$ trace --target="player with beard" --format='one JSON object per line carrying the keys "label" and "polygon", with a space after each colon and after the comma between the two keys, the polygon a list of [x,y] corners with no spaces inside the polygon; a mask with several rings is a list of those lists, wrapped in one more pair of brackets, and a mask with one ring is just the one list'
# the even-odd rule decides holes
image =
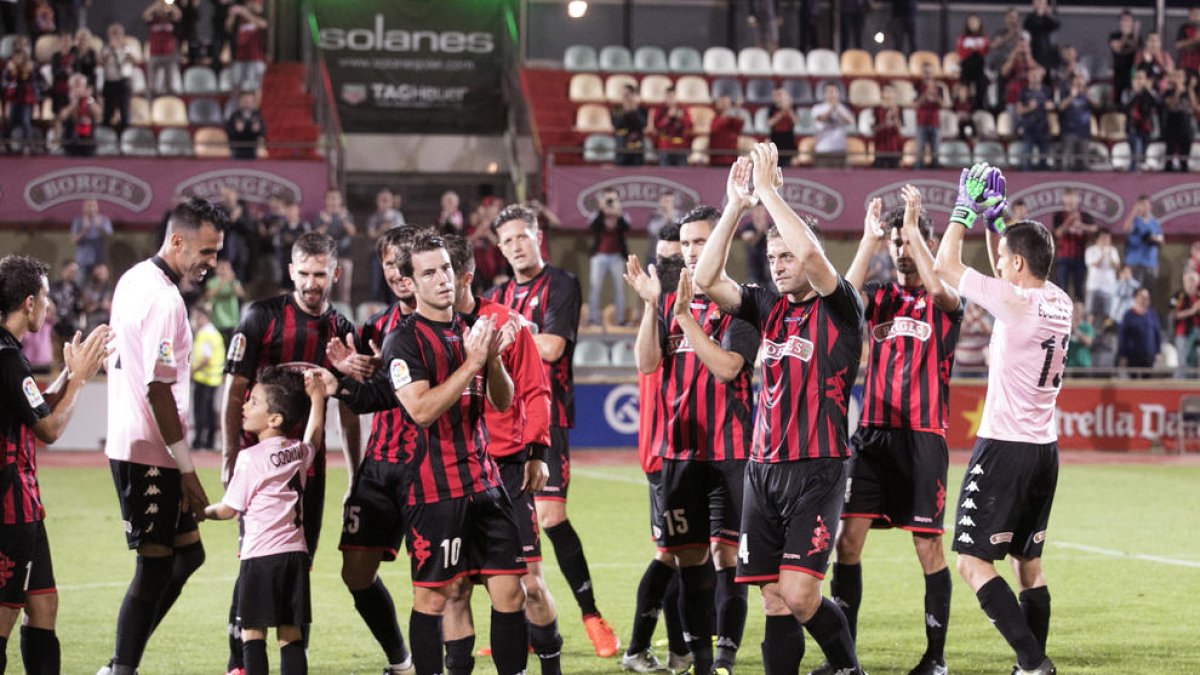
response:
{"label": "player with beard", "polygon": [[[761,143],[754,146],[750,160],[740,158],[729,173],[726,210],[696,264],[696,285],[724,311],[757,327],[761,334],[761,380],[750,460],[747,464],[736,581],[760,585],[767,621],[762,647],[765,673],[796,673],[803,655],[802,624],[819,645],[837,675],[861,674],[845,615],[833,601],[820,596],[844,495],[849,445],[847,435],[847,408],[859,363],[862,341],[862,307],[856,290],[831,266],[812,227],[790,208],[778,191],[782,184],[775,144]],[[748,184],[752,176],[754,192],[776,224],[767,234],[770,271],[778,292],[736,283],[726,275],[725,267],[737,223],[749,203]]]}
{"label": "player with beard", "polygon": [[[331,338],[342,338],[354,332],[354,325],[330,304],[330,292],[339,277],[336,242],[326,234],[306,233],[293,244],[288,271],[296,290],[270,299],[256,302],[248,307],[229,345],[226,361],[226,388],[223,400],[223,459],[222,482],[227,484],[239,451],[256,441],[241,429],[243,405],[259,371],[269,366],[333,367],[325,351]],[[315,556],[323,516],[326,457],[322,442],[309,472],[304,498],[305,534],[310,557]],[[352,485],[360,459],[360,429],[357,415],[346,404],[339,406],[346,464]],[[231,604],[229,672],[242,668],[239,630],[237,626],[235,601]],[[238,592],[235,584],[234,599]]]}

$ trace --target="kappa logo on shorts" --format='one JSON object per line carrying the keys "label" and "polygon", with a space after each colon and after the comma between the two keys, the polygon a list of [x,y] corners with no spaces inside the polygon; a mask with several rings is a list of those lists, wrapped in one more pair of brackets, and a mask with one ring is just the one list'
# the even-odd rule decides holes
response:
{"label": "kappa logo on shorts", "polygon": [[981,465],[976,464],[970,471],[970,475],[984,475],[985,472]]}
{"label": "kappa logo on shorts", "polygon": [[156,466],[152,466],[148,468],[145,474],[145,478],[155,478],[160,477],[161,473],[159,468]]}
{"label": "kappa logo on shorts", "polygon": [[807,552],[808,556],[823,552],[829,549],[831,536],[829,531],[821,516],[817,516],[817,525],[813,530],[813,535],[811,541],[813,548]]}
{"label": "kappa logo on shorts", "polygon": [[0,552],[0,588],[4,588],[14,575],[13,570],[17,564],[4,554]]}
{"label": "kappa logo on shorts", "polygon": [[958,535],[957,541],[965,544],[973,544],[975,543],[973,539],[969,534],[963,532]]}
{"label": "kappa logo on shorts", "polygon": [[412,382],[412,380],[408,364],[402,359],[397,358],[392,360],[389,366],[389,372],[393,389],[398,389]]}
{"label": "kappa logo on shorts", "polygon": [[1046,538],[1046,531],[1042,530],[1034,534],[1032,539],[1035,544],[1039,544],[1043,543]]}
{"label": "kappa logo on shorts", "polygon": [[1013,532],[1002,532],[990,536],[989,540],[991,544],[996,545],[1011,542],[1013,538]]}
{"label": "kappa logo on shorts", "polygon": [[242,361],[245,355],[246,347],[246,338],[244,334],[240,333],[236,333],[232,338],[227,353],[226,360],[233,362],[238,362]]}
{"label": "kappa logo on shorts", "polygon": [[155,485],[149,485],[145,491],[143,496],[157,496],[161,494],[161,490]]}
{"label": "kappa logo on shorts", "polygon": [[417,561],[418,572],[431,556],[431,545],[429,541],[420,535],[414,528],[410,528],[412,533],[412,540],[413,556]]}
{"label": "kappa logo on shorts", "polygon": [[43,395],[32,377],[26,377],[22,382],[22,391],[28,403],[31,408],[37,408],[44,405],[45,401]]}
{"label": "kappa logo on shorts", "polygon": [[155,515],[159,513],[159,506],[155,503],[150,503],[145,511],[145,515]]}
{"label": "kappa logo on shorts", "polygon": [[977,492],[981,490],[975,481],[971,481],[964,489],[965,491],[970,492]]}
{"label": "kappa logo on shorts", "polygon": [[972,498],[967,498],[962,502],[961,509],[966,510],[973,510],[978,508]]}
{"label": "kappa logo on shorts", "polygon": [[966,515],[959,519],[958,524],[959,526],[972,527],[976,525],[976,524],[970,516]]}

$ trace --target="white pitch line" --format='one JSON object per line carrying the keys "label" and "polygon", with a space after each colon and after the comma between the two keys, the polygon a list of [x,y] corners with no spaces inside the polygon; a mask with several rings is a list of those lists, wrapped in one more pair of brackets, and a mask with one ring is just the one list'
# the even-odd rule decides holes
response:
{"label": "white pitch line", "polygon": [[1061,542],[1055,541],[1054,544],[1059,547],[1068,548],[1097,554],[1109,557],[1126,558],[1156,563],[1200,569],[1200,562],[1160,556],[1130,553],[1121,551],[1068,542]]}

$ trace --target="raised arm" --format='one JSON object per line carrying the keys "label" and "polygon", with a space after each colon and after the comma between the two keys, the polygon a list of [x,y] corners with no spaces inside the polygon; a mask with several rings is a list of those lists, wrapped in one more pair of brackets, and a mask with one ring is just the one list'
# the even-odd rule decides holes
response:
{"label": "raised arm", "polygon": [[224,393],[222,401],[222,436],[223,440],[222,455],[222,470],[221,477],[222,483],[227,485],[232,476],[237,455],[240,450],[240,436],[242,428],[242,415],[246,392],[249,386],[249,380],[245,376],[230,373],[226,375]]}
{"label": "raised arm", "polygon": [[739,220],[750,202],[749,191],[751,168],[749,160],[740,156],[731,167],[727,183],[727,202],[721,217],[701,253],[696,265],[694,281],[697,287],[724,311],[729,312],[735,310],[741,303],[741,287],[727,275],[726,266],[734,234]]}
{"label": "raised arm", "polygon": [[729,383],[735,379],[745,364],[745,358],[735,351],[725,350],[708,336],[692,314],[690,306],[693,298],[692,286],[688,270],[686,268],[681,271],[677,293],[673,307],[673,314],[680,327],[699,360],[713,375],[720,383]]}
{"label": "raised arm", "polygon": [[495,331],[492,320],[487,317],[478,320],[476,326],[465,336],[466,360],[445,381],[431,387],[428,378],[414,379],[408,375],[412,365],[405,360],[401,375],[397,375],[397,367],[391,367],[393,384],[398,399],[415,423],[422,427],[430,426],[456,403],[471,383],[476,374],[488,364],[488,346]]}
{"label": "raised arm", "polygon": [[[320,444],[324,436],[324,431],[326,415],[326,388],[319,375],[312,370],[304,373],[305,383],[305,390],[310,400],[310,411],[303,439],[304,443],[314,446]],[[352,473],[356,464],[350,467]]]}
{"label": "raised arm", "polygon": [[108,345],[113,333],[107,325],[101,325],[82,342],[77,332],[72,341],[62,345],[66,368],[60,390],[47,392],[46,399],[51,408],[51,413],[31,427],[35,436],[43,443],[52,444],[60,438],[73,414],[78,395],[88,380],[98,372],[100,366],[112,352]]}
{"label": "raised arm", "polygon": [[630,255],[627,261],[627,268],[624,278],[627,284],[634,289],[643,302],[643,312],[635,341],[635,357],[638,370],[643,373],[652,373],[659,367],[662,357],[658,321],[658,310],[662,292],[661,284],[657,276],[656,267],[652,264],[644,271],[636,255]]}
{"label": "raised arm", "polygon": [[958,293],[949,285],[943,283],[934,270],[935,262],[918,224],[922,209],[922,198],[920,193],[914,186],[906,185],[902,190],[905,206],[903,225],[904,236],[908,243],[910,255],[916,266],[923,285],[937,307],[946,312],[959,310],[960,304]]}
{"label": "raised arm", "polygon": [[882,199],[876,198],[869,203],[864,220],[864,232],[854,259],[846,273],[845,277],[857,291],[861,292],[866,281],[871,259],[885,240],[885,233],[881,223]]}

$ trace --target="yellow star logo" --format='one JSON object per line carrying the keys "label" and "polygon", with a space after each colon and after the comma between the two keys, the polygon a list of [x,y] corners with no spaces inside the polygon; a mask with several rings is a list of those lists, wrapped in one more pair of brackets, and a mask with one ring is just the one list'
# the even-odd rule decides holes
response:
{"label": "yellow star logo", "polygon": [[982,419],[985,399],[982,395],[978,400],[976,407],[972,410],[965,410],[961,412],[962,416],[970,423],[970,427],[966,435],[968,439],[975,439]]}

